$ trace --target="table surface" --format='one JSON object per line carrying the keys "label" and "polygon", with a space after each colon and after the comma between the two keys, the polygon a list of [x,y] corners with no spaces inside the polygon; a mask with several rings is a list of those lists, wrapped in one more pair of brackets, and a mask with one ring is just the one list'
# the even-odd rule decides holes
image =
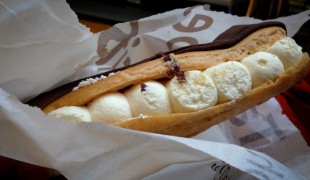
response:
{"label": "table surface", "polygon": [[86,27],[90,28],[90,31],[94,33],[100,32],[101,31],[106,30],[112,27],[114,25],[98,22],[89,20],[81,19],[79,20],[81,24],[85,25]]}

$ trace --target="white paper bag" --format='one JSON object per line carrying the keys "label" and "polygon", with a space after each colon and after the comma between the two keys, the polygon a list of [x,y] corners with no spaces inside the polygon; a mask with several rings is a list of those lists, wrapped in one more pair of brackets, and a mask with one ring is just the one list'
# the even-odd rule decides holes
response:
{"label": "white paper bag", "polygon": [[[182,138],[128,130],[101,123],[75,123],[47,117],[40,109],[23,104],[22,102],[46,90],[74,79],[134,63],[159,52],[185,45],[210,42],[223,31],[235,24],[244,24],[261,22],[261,20],[234,16],[208,10],[208,6],[200,6],[176,10],[131,22],[118,24],[106,31],[93,35],[84,27],[79,24],[76,17],[64,1],[38,1],[34,0],[22,1],[1,1],[0,11],[1,16],[6,15],[0,25],[0,70],[0,155],[46,167],[55,169],[69,179],[213,179],[246,179],[255,177],[261,179],[305,179],[302,175],[309,175],[302,167],[307,167],[308,161],[297,167],[295,162],[300,162],[301,157],[309,157],[309,150],[298,131],[281,112],[280,106],[274,99],[236,117],[235,121],[247,122],[245,126],[235,127],[233,119],[213,127],[194,138]],[[297,15],[280,19],[288,25],[287,20],[299,19],[297,26],[301,26],[308,18],[309,11]],[[261,131],[266,132],[261,139],[253,141],[239,141],[245,137]],[[17,33],[12,27],[21,29],[19,36],[13,36]],[[253,124],[260,126],[258,132],[252,128]],[[97,62],[89,63],[98,57],[97,52],[101,57]],[[270,116],[269,107],[277,110]],[[274,130],[282,130],[280,134]],[[289,143],[295,143],[293,148]],[[284,166],[285,162],[290,168]]]}

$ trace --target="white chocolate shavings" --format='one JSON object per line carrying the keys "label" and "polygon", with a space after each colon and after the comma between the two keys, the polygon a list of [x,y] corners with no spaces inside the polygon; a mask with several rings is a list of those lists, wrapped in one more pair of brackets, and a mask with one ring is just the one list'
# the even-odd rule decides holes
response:
{"label": "white chocolate shavings", "polygon": [[177,61],[177,59],[175,55],[173,54],[175,53],[170,53],[169,56],[172,61]]}
{"label": "white chocolate shavings", "polygon": [[142,119],[146,119],[147,117],[151,117],[150,116],[142,114],[138,114],[140,115],[136,118]]}
{"label": "white chocolate shavings", "polygon": [[170,53],[169,56],[170,60],[165,63],[168,65],[169,69],[174,70],[175,71],[179,66],[176,56],[172,53]]}
{"label": "white chocolate shavings", "polygon": [[140,119],[145,119],[149,117],[152,117],[147,115],[141,114],[138,115],[138,116],[131,118],[130,118],[126,120]]}
{"label": "white chocolate shavings", "polygon": [[78,86],[75,87],[71,90],[75,91],[83,87],[86,87],[97,82],[99,80],[107,78],[107,76],[102,75],[99,77],[93,78],[89,78],[80,82],[78,85]]}
{"label": "white chocolate shavings", "polygon": [[109,73],[108,77],[112,76],[118,73],[119,72],[113,72]]}
{"label": "white chocolate shavings", "polygon": [[75,87],[71,90],[75,91],[83,87],[86,87],[97,82],[99,80],[104,79],[108,77],[112,76],[118,73],[119,72],[112,72],[108,74],[108,76],[101,75],[100,77],[93,78],[89,78],[80,82],[77,87]]}

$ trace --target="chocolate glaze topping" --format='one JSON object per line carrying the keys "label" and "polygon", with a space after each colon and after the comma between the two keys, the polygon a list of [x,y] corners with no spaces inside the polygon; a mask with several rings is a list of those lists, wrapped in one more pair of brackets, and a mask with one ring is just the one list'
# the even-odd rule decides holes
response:
{"label": "chocolate glaze topping", "polygon": [[33,99],[27,102],[26,103],[32,106],[36,106],[42,109],[52,102],[64,95],[70,92],[75,87],[83,80],[90,78],[100,77],[102,75],[108,76],[112,72],[117,72],[136,65],[162,57],[166,60],[170,53],[177,54],[188,52],[197,51],[208,51],[218,49],[225,49],[233,46],[252,33],[260,29],[274,26],[281,27],[286,30],[284,23],[273,21],[271,21],[261,23],[248,25],[237,25],[232,27],[217,37],[213,42],[209,43],[189,46],[184,47],[167,52],[157,54],[151,57],[129,66],[117,69],[107,72],[75,81],[64,85],[47,92],[39,95]]}

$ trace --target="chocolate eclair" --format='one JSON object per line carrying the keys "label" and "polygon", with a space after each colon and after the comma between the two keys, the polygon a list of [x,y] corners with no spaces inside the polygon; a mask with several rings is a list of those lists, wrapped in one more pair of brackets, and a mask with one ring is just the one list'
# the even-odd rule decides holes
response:
{"label": "chocolate eclair", "polygon": [[[82,122],[85,115],[88,121],[97,121],[135,130],[186,137],[190,137],[199,133],[256,105],[266,101],[279,93],[284,91],[300,80],[306,75],[309,64],[309,57],[307,53],[302,53],[301,47],[297,45],[293,39],[286,37],[286,30],[284,24],[277,22],[265,22],[257,24],[234,26],[223,33],[210,43],[184,47],[164,53],[157,54],[136,64],[126,67],[76,81],[42,94],[28,102],[29,105],[36,106],[42,109],[46,114],[69,120],[79,118]],[[80,112],[79,108],[83,109],[83,115]]]}

